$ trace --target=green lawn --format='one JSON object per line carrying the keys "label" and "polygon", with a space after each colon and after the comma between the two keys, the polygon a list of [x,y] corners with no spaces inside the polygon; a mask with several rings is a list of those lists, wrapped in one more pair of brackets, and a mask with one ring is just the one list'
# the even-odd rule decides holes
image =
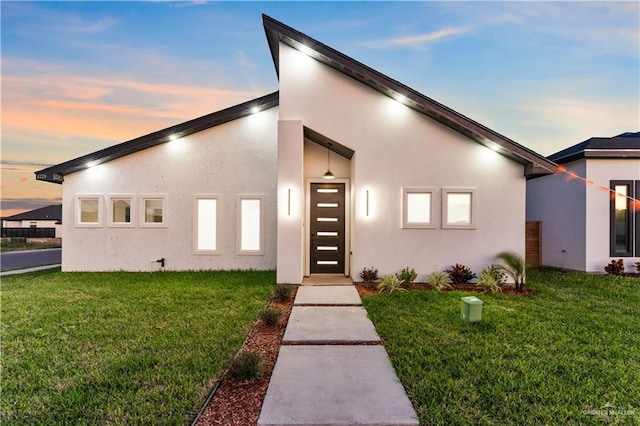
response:
{"label": "green lawn", "polygon": [[482,323],[465,324],[460,317],[460,297],[468,294],[456,292],[406,292],[371,296],[364,299],[363,303],[381,336],[398,375],[413,402],[422,424],[513,424],[601,424],[606,421],[621,424],[640,424],[640,279],[590,275],[549,270],[532,270],[528,275],[528,286],[536,291],[533,297],[514,297],[499,295],[479,295],[484,303]]}
{"label": "green lawn", "polygon": [[2,373],[1,414],[2,424],[164,424],[179,425],[191,420],[206,398],[213,377],[226,366],[230,355],[238,349],[271,294],[275,278],[274,272],[66,273],[53,271],[2,278]]}

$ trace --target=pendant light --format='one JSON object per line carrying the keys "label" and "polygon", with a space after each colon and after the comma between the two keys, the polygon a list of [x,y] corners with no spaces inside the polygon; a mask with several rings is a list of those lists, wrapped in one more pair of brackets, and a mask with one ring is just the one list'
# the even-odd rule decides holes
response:
{"label": "pendant light", "polygon": [[331,172],[330,167],[330,155],[332,143],[328,143],[327,150],[328,148],[328,168],[326,172],[323,177],[325,179],[330,180],[335,178],[334,174]]}

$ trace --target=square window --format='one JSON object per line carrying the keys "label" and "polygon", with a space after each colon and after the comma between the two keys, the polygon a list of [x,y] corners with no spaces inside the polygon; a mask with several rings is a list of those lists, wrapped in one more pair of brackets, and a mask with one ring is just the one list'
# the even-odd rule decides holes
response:
{"label": "square window", "polygon": [[263,201],[261,196],[239,196],[238,201],[237,252],[237,254],[255,254],[259,255],[264,254],[263,249],[263,230],[264,226],[263,219]]}
{"label": "square window", "polygon": [[109,226],[124,227],[129,227],[133,226],[133,215],[134,197],[131,195],[110,195],[108,198],[108,210],[109,208],[108,223]]}
{"label": "square window", "polygon": [[102,226],[102,217],[101,213],[102,207],[102,197],[95,195],[84,195],[76,197],[76,226],[83,227],[98,227]]}
{"label": "square window", "polygon": [[140,198],[140,211],[139,226],[144,227],[166,227],[167,223],[167,198],[163,195],[142,195]]}
{"label": "square window", "polygon": [[435,223],[433,219],[433,203],[435,188],[403,188],[402,219],[402,228],[435,228]]}
{"label": "square window", "polygon": [[476,189],[443,189],[442,215],[443,219],[442,227],[446,229],[475,229],[476,225],[476,216],[477,194]]}

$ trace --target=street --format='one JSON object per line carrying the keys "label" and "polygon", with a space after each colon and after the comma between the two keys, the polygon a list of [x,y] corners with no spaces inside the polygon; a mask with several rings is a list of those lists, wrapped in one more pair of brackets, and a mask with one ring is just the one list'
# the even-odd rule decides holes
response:
{"label": "street", "polygon": [[37,250],[21,251],[1,253],[0,256],[0,270],[5,271],[14,269],[18,269],[36,266],[53,264],[57,264],[61,263],[61,248],[57,248],[55,249],[47,249]]}

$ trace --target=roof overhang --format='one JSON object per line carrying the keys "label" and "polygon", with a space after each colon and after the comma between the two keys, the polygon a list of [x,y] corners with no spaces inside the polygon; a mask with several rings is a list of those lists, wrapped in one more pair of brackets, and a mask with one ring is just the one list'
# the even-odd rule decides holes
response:
{"label": "roof overhang", "polygon": [[553,159],[556,163],[566,163],[582,159],[640,159],[640,149],[585,149],[578,152],[574,152],[563,156],[554,156]]}
{"label": "roof overhang", "polygon": [[281,42],[303,53],[371,88],[402,103],[411,108],[445,125],[471,139],[525,166],[524,171],[526,177],[530,178],[554,173],[557,167],[555,163],[508,138],[488,128],[383,74],[304,34],[264,14],[263,22],[268,43],[277,74],[279,75],[279,43]]}
{"label": "roof overhang", "polygon": [[253,100],[179,124],[118,144],[62,163],[35,172],[37,180],[61,184],[64,180],[64,176],[103,163],[180,138],[274,107],[279,104],[279,92],[275,92]]}

